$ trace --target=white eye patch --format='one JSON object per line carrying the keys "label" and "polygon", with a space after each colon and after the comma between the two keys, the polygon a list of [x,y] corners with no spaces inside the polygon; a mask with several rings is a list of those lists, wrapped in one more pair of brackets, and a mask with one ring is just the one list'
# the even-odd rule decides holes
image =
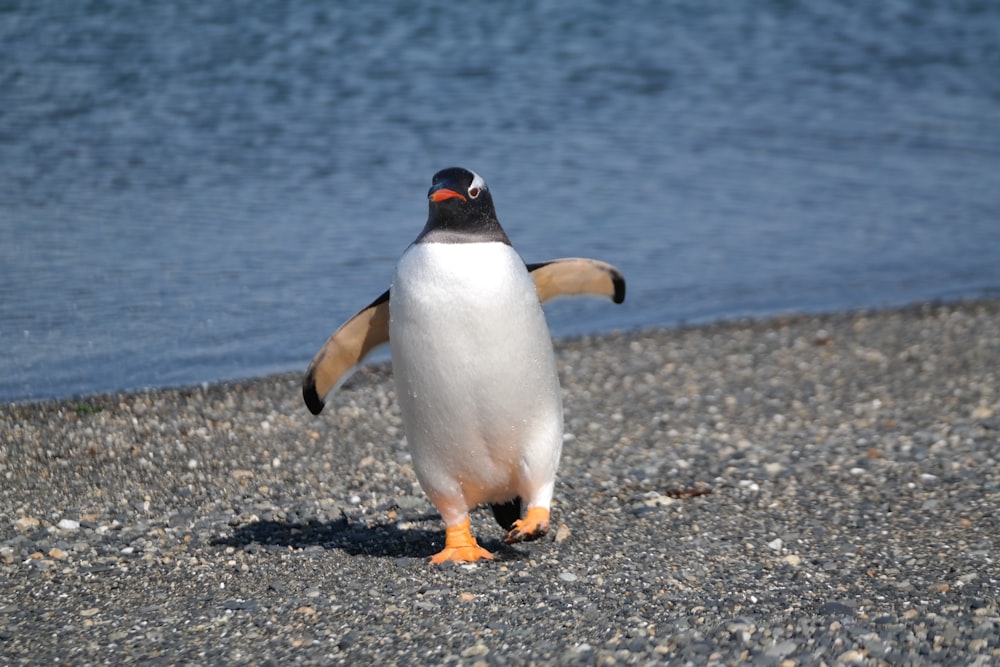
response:
{"label": "white eye patch", "polygon": [[474,199],[478,197],[481,191],[486,189],[486,184],[482,177],[474,172],[470,172],[473,176],[473,180],[469,187],[468,192],[469,196]]}

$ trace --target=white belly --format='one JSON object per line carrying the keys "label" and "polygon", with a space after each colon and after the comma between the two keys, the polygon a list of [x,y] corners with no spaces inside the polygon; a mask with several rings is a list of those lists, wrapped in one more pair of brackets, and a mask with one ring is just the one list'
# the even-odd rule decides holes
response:
{"label": "white belly", "polygon": [[400,260],[393,279],[390,301],[390,341],[398,399],[418,479],[448,524],[479,503],[505,501],[519,494],[529,505],[549,503],[562,443],[562,403],[550,336],[532,279],[512,247],[499,243],[462,244],[430,243],[412,245]]}

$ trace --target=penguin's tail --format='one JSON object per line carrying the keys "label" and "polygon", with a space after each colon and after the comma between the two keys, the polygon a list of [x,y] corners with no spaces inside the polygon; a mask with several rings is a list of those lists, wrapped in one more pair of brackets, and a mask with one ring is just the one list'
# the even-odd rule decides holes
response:
{"label": "penguin's tail", "polygon": [[512,529],[516,521],[521,518],[522,510],[522,501],[520,497],[516,497],[505,503],[500,503],[490,504],[490,507],[497,522],[504,530],[508,531]]}

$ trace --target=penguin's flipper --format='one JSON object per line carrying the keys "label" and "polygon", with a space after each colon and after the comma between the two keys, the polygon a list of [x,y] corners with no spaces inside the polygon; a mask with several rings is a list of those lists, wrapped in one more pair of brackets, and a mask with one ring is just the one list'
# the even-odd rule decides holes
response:
{"label": "penguin's flipper", "polygon": [[542,303],[554,297],[587,294],[596,294],[608,296],[616,303],[623,303],[625,296],[625,281],[621,272],[611,264],[599,260],[583,258],[564,258],[526,265],[534,280],[539,299]]}
{"label": "penguin's flipper", "polygon": [[373,349],[389,340],[389,304],[390,294],[388,290],[336,330],[314,357],[303,379],[303,397],[308,408],[313,414],[318,415],[324,407],[324,398],[335,385]]}

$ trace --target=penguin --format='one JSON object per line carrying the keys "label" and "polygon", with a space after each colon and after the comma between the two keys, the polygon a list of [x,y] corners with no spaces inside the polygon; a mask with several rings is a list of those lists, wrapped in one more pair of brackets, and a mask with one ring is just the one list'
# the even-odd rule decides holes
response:
{"label": "penguin", "polygon": [[374,348],[389,341],[398,404],[418,481],[446,524],[444,549],[430,558],[432,563],[477,561],[494,557],[475,540],[470,529],[470,510],[489,504],[508,544],[538,539],[548,532],[554,486],[563,440],[562,398],[551,338],[541,304],[554,297],[591,294],[604,296],[619,304],[625,300],[625,281],[619,269],[603,261],[581,258],[565,258],[527,265],[514,250],[497,217],[489,187],[476,172],[454,166],[434,174],[428,196],[429,215],[425,227],[399,258],[389,289],[337,329],[317,353],[303,378],[303,396],[308,409],[317,416],[324,408],[324,398]]}

